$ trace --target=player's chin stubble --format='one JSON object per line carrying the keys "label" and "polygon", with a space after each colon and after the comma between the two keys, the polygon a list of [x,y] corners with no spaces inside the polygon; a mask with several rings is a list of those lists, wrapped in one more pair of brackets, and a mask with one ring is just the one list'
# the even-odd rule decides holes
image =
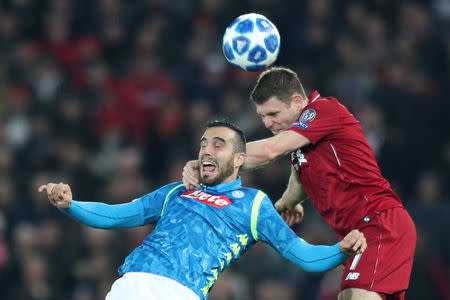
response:
{"label": "player's chin stubble", "polygon": [[214,177],[210,178],[207,176],[203,175],[202,174],[200,179],[201,183],[207,186],[212,186],[217,185],[221,183],[227,178],[231,175],[233,174],[234,168],[233,163],[233,159],[232,159],[228,161],[226,165],[222,168],[219,166],[218,174]]}

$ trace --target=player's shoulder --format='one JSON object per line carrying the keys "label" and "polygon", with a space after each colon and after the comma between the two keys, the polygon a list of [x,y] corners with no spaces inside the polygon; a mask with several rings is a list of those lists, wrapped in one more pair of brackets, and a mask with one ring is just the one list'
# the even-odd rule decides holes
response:
{"label": "player's shoulder", "polygon": [[146,196],[155,193],[167,194],[176,192],[181,191],[186,191],[186,189],[183,183],[184,182],[178,181],[180,182],[173,182],[158,188],[152,192],[151,192],[144,196]]}
{"label": "player's shoulder", "polygon": [[309,122],[315,119],[317,116],[324,115],[340,113],[344,107],[337,98],[331,97],[323,97],[319,95],[319,97],[310,100],[308,104],[303,110],[300,116],[299,120],[305,122],[305,121]]}
{"label": "player's shoulder", "polygon": [[256,195],[256,194],[259,190],[255,188],[249,187],[241,187],[235,190],[236,191],[241,191],[247,193],[249,195]]}
{"label": "player's shoulder", "polygon": [[174,189],[172,188],[181,189],[185,189],[184,185],[182,181],[176,181],[178,182],[173,182],[166,185],[161,188],[170,189]]}
{"label": "player's shoulder", "polygon": [[264,192],[258,189],[249,187],[242,187],[240,188],[235,190],[231,192],[234,198],[236,194],[237,195],[240,195],[241,193],[241,198],[245,197],[247,198],[254,199],[257,197],[263,197],[267,196]]}
{"label": "player's shoulder", "polygon": [[306,107],[307,108],[323,108],[332,107],[338,105],[339,103],[338,99],[334,97],[323,97],[319,95],[319,97],[312,99],[311,99]]}
{"label": "player's shoulder", "polygon": [[183,183],[184,182],[178,181],[177,182],[173,182],[168,184],[164,186],[159,189],[160,191],[167,194],[171,193],[175,194],[179,192],[183,192],[187,190],[186,189]]}

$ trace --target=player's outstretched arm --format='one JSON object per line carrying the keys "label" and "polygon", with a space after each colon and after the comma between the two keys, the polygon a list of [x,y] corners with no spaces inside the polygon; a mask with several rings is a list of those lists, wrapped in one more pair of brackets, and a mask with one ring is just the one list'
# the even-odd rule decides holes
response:
{"label": "player's outstretched arm", "polygon": [[[241,168],[241,170],[251,170],[260,168],[278,158],[311,143],[309,139],[298,133],[289,130],[281,132],[277,135],[270,138],[251,142],[246,144],[247,151],[246,152],[246,160],[244,164]],[[199,168],[200,168],[198,160],[192,160],[187,162],[183,169],[182,180],[187,190],[199,187]]]}
{"label": "player's outstretched arm", "polygon": [[[342,241],[331,246],[323,245],[313,245],[308,243],[300,238],[287,226],[273,206],[269,198],[265,196],[260,205],[258,213],[252,214],[252,223],[257,225],[252,228],[252,234],[255,240],[260,240],[268,243],[277,250],[280,254],[305,270],[311,272],[322,272],[332,269],[341,264],[351,255],[364,252],[367,247],[367,242],[362,233],[357,230],[354,230],[347,234]],[[253,218],[257,218],[256,223]]]}
{"label": "player's outstretched arm", "polygon": [[318,245],[312,245],[299,238],[294,241],[282,255],[308,272],[322,272],[330,270],[341,264],[351,255],[363,253],[367,247],[367,244],[363,234],[357,230],[353,230],[340,242],[332,246]]}
{"label": "player's outstretched arm", "polygon": [[303,206],[301,204],[308,196],[304,188],[299,179],[294,167],[291,167],[291,174],[289,180],[288,185],[285,191],[282,196],[274,205],[276,209],[281,215],[284,221],[290,226],[300,223],[302,221],[304,214]]}
{"label": "player's outstretched arm", "polygon": [[245,164],[240,168],[243,170],[251,170],[259,168],[275,160],[280,157],[290,153],[311,143],[308,138],[300,134],[290,130],[286,130],[272,137],[266,139],[250,142],[246,144],[247,151],[246,152],[247,155]]}
{"label": "player's outstretched arm", "polygon": [[331,246],[323,245],[313,245],[308,243],[300,238],[287,226],[273,206],[267,195],[261,202],[258,212],[255,216],[257,218],[256,227],[252,229],[252,233],[256,231],[253,235],[256,240],[260,240],[268,243],[277,250],[280,254],[305,270],[311,272],[321,272],[330,270],[341,264],[351,255],[364,252],[367,247],[367,242],[362,233],[357,230],[354,230],[347,234],[342,241]]}
{"label": "player's outstretched arm", "polygon": [[49,183],[39,187],[39,192],[47,192],[47,196],[51,204],[78,221],[86,225],[96,228],[108,229],[139,226],[144,224],[143,209],[141,202],[131,202],[123,204],[112,205],[96,202],[86,202],[76,201],[72,199],[72,193],[69,185],[61,183],[57,184],[53,183]]}

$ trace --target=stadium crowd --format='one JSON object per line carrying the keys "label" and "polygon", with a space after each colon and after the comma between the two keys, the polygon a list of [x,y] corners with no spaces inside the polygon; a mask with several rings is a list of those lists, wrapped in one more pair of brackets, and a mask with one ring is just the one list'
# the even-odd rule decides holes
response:
{"label": "stadium crowd", "polygon": [[[148,0],[132,1],[110,0],[85,1],[65,0],[0,0],[0,288],[3,300],[103,300],[125,256],[152,230],[152,226],[116,231],[97,230],[83,226],[57,211],[37,190],[39,185],[54,181],[70,183],[76,200],[122,203],[149,192],[155,187],[179,180],[185,162],[194,157],[205,122],[217,116],[227,116],[241,126],[250,140],[270,135],[256,115],[248,96],[258,74],[241,72],[226,62],[221,51],[221,39],[226,26],[238,15],[249,11],[264,14],[276,24],[282,39],[278,65],[285,65],[297,71],[306,88],[319,90],[323,96],[335,96],[355,114],[367,135],[385,177],[389,179],[416,223],[418,234],[417,252],[407,299],[450,299],[450,122],[450,3],[445,0],[357,0],[347,1],[325,0],[286,1],[266,0]],[[222,275],[210,293],[210,300],[285,299],[335,299],[339,288],[340,268],[324,274],[308,274],[283,259],[264,244],[259,244]],[[287,184],[289,163],[287,158],[256,172],[242,174],[244,185],[261,188],[274,200],[280,196]],[[307,201],[304,221],[293,229],[312,243],[332,243],[336,238]]]}

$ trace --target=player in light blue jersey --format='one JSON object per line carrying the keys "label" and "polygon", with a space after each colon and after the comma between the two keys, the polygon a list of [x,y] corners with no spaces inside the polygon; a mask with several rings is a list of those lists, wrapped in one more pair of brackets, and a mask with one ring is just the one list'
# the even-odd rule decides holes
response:
{"label": "player in light blue jersey", "polygon": [[140,226],[150,223],[156,223],[156,227],[146,238],[125,260],[124,264],[119,268],[120,277],[114,284],[105,299],[109,300],[127,299],[136,300],[146,299],[173,300],[206,299],[211,288],[222,271],[260,240],[270,244],[283,256],[307,271],[320,272],[332,269],[342,263],[351,255],[363,252],[367,246],[364,236],[357,230],[351,231],[341,242],[331,246],[312,245],[297,237],[277,213],[267,195],[257,189],[242,187],[238,172],[245,160],[245,138],[241,130],[230,123],[222,121],[216,121],[209,124],[200,142],[199,160],[202,186],[188,191],[181,182],[172,183],[128,203],[115,205],[93,202],[81,202],[73,200],[70,187],[66,184],[56,184],[50,183],[39,188],[40,192],[46,191],[50,202],[62,211],[84,224],[94,227],[107,229]]}

